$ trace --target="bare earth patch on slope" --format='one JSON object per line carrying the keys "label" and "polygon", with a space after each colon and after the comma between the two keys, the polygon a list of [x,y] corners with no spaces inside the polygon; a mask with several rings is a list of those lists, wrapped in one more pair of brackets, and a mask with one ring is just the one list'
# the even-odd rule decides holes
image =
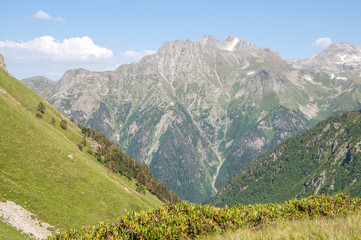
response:
{"label": "bare earth patch on slope", "polygon": [[0,202],[0,220],[8,224],[24,233],[34,237],[38,239],[43,239],[51,236],[52,232],[47,229],[54,227],[46,223],[40,221],[36,219],[35,215],[25,209],[21,206],[15,203],[10,201],[6,201],[5,203]]}

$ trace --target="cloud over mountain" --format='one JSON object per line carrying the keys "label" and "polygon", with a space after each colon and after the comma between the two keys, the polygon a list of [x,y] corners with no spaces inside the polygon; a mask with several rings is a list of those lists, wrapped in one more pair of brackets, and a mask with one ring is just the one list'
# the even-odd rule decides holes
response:
{"label": "cloud over mountain", "polygon": [[109,49],[96,45],[92,40],[92,39],[86,36],[82,37],[74,37],[66,39],[62,41],[57,40],[50,36],[44,36],[28,41],[15,42],[7,40],[5,41],[0,41],[0,48],[3,52],[12,51],[16,58],[21,59],[32,57],[31,59],[46,59],[54,61],[92,61],[102,59],[108,59],[113,57],[113,52]]}
{"label": "cloud over mountain", "polygon": [[58,40],[50,36],[43,36],[27,41],[21,41],[17,42],[8,40],[4,41],[0,41],[0,50],[7,62],[8,68],[10,72],[24,72],[23,75],[16,75],[16,77],[21,78],[42,74],[51,79],[56,80],[60,78],[66,70],[73,68],[84,68],[95,71],[102,71],[109,70],[109,68],[118,65],[117,60],[114,56],[113,51],[105,47],[95,44],[91,38],[86,36],[82,37],[73,37],[62,40]]}
{"label": "cloud over mountain", "polygon": [[332,44],[334,42],[328,37],[322,37],[324,38],[319,38],[311,45],[315,46],[319,46],[325,48]]}

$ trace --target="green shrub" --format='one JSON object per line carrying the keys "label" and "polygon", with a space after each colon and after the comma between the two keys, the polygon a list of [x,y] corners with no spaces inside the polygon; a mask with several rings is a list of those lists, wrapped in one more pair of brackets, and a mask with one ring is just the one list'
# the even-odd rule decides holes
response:
{"label": "green shrub", "polygon": [[36,113],[36,117],[40,119],[41,118],[43,118],[43,115],[42,114]]}
{"label": "green shrub", "polygon": [[81,144],[78,144],[78,148],[81,152],[83,149],[83,148]]}
{"label": "green shrub", "polygon": [[188,203],[184,202],[164,207],[160,207],[153,210],[136,213],[133,212],[121,217],[117,222],[111,223],[101,223],[97,226],[85,227],[79,230],[70,230],[57,235],[50,239],[189,239],[198,238],[211,233],[222,233],[239,229],[262,227],[267,225],[277,220],[286,219],[293,219],[327,217],[335,217],[358,213],[361,208],[361,200],[342,194],[335,197],[331,197],[323,195],[319,196],[311,196],[305,199],[298,200],[296,199],[288,201],[283,204],[273,204],[237,205],[233,207],[217,208],[212,206]]}
{"label": "green shrub", "polygon": [[137,192],[143,195],[145,195],[146,192],[144,186],[140,184],[139,184],[136,189]]}
{"label": "green shrub", "polygon": [[38,105],[38,111],[42,112],[40,113],[45,113],[45,106],[41,101]]}
{"label": "green shrub", "polygon": [[61,128],[65,129],[66,131],[67,127],[67,123],[66,120],[62,119],[64,120],[61,120],[60,124]]}

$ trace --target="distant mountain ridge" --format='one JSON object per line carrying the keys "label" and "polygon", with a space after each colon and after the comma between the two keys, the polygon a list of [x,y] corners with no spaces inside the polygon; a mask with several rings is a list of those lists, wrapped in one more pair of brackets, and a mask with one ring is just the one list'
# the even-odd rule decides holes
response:
{"label": "distant mountain ridge", "polygon": [[[54,83],[32,78],[23,80],[24,83],[43,96],[60,111],[82,124],[96,129],[117,141],[128,154],[147,164],[154,175],[167,183],[167,185],[184,199],[200,202],[208,198],[221,188],[226,179],[234,174],[265,151],[270,149],[285,139],[309,128],[319,121],[331,115],[346,110],[359,109],[361,97],[360,90],[361,78],[357,69],[341,69],[322,71],[318,68],[307,67],[303,61],[289,61],[282,58],[279,54],[236,37],[230,37],[222,42],[211,36],[205,36],[195,42],[178,40],[173,42],[167,42],[154,54],[146,57],[135,63],[123,65],[111,72],[91,72],[81,69],[67,71],[60,81]],[[334,48],[330,45],[328,52],[331,56]],[[325,68],[330,64],[325,62]]]}
{"label": "distant mountain ridge", "polygon": [[361,112],[356,112],[346,112],[329,118],[321,122],[317,126],[298,135],[290,138],[270,151],[264,154],[243,169],[229,180],[216,196],[206,203],[218,206],[241,204],[281,202],[296,198],[301,198],[315,194],[326,194],[349,193],[354,197],[360,197],[361,179]]}

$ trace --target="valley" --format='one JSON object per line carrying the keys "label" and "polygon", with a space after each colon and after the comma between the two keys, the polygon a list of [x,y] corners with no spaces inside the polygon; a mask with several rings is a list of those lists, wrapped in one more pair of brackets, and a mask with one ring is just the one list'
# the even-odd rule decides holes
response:
{"label": "valley", "polygon": [[280,144],[276,147],[262,155],[227,181],[224,187],[210,200],[205,203],[217,206],[232,206],[240,203],[247,204],[277,202],[281,203],[290,199],[306,197],[313,194],[335,195],[341,193],[348,193],[356,197],[360,197],[360,171],[361,157],[360,153],[361,137],[361,112],[346,112],[333,116],[322,121],[313,128],[290,138]]}
{"label": "valley", "polygon": [[361,239],[361,39],[357,32],[361,18],[361,2],[356,0],[325,2],[315,1],[144,1],[25,1],[14,0],[1,3],[0,66],[0,240],[147,239]]}
{"label": "valley", "polygon": [[[75,238],[91,234],[110,236],[146,236],[153,238],[164,236],[196,236],[233,231],[247,225],[243,222],[257,205],[240,210],[241,204],[264,204],[260,209],[262,217],[250,218],[251,227],[266,227],[256,219],[278,223],[278,215],[292,219],[299,214],[303,218],[318,216],[341,216],[340,207],[313,212],[315,204],[327,205],[345,201],[349,213],[357,212],[360,205],[357,198],[353,199],[343,193],[359,196],[359,124],[361,116],[359,111],[343,111],[358,109],[360,93],[360,76],[358,64],[336,72],[335,66],[316,71],[300,62],[282,60],[278,54],[232,37],[222,43],[208,35],[196,43],[178,41],[166,44],[159,52],[179,54],[179,46],[185,44],[205,55],[211,48],[218,61],[209,63],[210,58],[198,57],[197,61],[203,65],[192,65],[192,68],[203,68],[208,71],[206,75],[193,69],[186,71],[184,56],[178,56],[178,62],[165,71],[158,69],[161,79],[153,69],[154,58],[161,58],[157,54],[146,57],[138,63],[123,65],[113,72],[91,72],[81,69],[69,70],[59,82],[53,82],[41,76],[23,80],[26,85],[38,92],[71,119],[65,117],[44,100],[9,74],[4,63],[0,72],[2,139],[0,157],[5,185],[1,187],[0,216],[3,222],[0,226],[0,237],[12,236],[21,240],[29,236],[43,238],[66,229],[92,225],[102,221],[107,221],[91,228],[101,232],[87,233],[88,226],[79,231],[71,229],[52,237],[56,239]],[[166,228],[146,226],[138,227],[137,213],[132,211],[138,212],[155,226],[169,224],[167,214],[180,214],[177,222],[191,219],[202,222],[197,230],[187,224]],[[176,204],[180,198],[167,188],[179,193],[183,199],[198,202],[206,200],[204,206],[184,202]],[[302,205],[302,211],[285,215],[296,202]],[[119,149],[118,144],[141,159],[140,163]],[[230,57],[229,51],[241,67],[230,68],[233,62],[224,61]],[[205,220],[209,214],[224,219],[215,223],[211,220]],[[104,231],[115,224],[119,225],[116,231]],[[185,213],[194,211],[198,214],[184,217]],[[121,215],[123,223],[112,222]],[[285,203],[271,207],[270,202]],[[235,206],[231,209],[212,207]],[[228,220],[224,213],[235,216]],[[161,221],[154,224],[160,213]],[[155,178],[164,179],[166,185]],[[129,230],[128,223],[136,227]],[[321,194],[336,195],[331,198]],[[183,69],[175,74],[174,69]],[[240,53],[232,53],[240,48]],[[204,215],[204,220],[196,219]],[[14,218],[22,220],[15,223]],[[172,57],[164,61],[171,62]],[[184,46],[181,51],[188,51]],[[114,141],[106,139],[106,135]]]}

